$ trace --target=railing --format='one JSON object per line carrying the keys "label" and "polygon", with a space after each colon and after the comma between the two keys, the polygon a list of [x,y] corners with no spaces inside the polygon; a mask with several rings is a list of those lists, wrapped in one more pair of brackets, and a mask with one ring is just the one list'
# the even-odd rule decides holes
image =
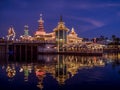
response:
{"label": "railing", "polygon": [[15,41],[12,43],[57,43],[54,41]]}

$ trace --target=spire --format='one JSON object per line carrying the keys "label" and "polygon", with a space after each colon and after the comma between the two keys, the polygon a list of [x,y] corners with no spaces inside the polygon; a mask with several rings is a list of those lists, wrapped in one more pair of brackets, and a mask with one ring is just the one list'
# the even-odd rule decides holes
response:
{"label": "spire", "polygon": [[38,31],[43,31],[44,33],[44,25],[43,24],[44,22],[42,18],[42,14],[40,14],[40,19],[37,21],[39,22]]}
{"label": "spire", "polygon": [[13,26],[9,26],[11,27],[8,29],[8,35],[12,35],[14,33],[14,29]]}
{"label": "spire", "polygon": [[7,39],[9,40],[11,36],[13,41],[16,35],[16,34],[14,30],[13,26],[10,26],[9,30],[8,28],[8,32]]}
{"label": "spire", "polygon": [[70,34],[75,35],[77,35],[73,27],[72,28],[72,29],[70,33]]}
{"label": "spire", "polygon": [[26,25],[24,26],[25,30],[28,30],[28,25]]}
{"label": "spire", "polygon": [[60,22],[63,22],[62,15],[60,17]]}
{"label": "spire", "polygon": [[73,26],[71,32],[75,32]]}
{"label": "spire", "polygon": [[70,30],[66,27],[64,22],[63,21],[62,14],[60,17],[60,21],[58,23],[57,27],[53,29],[55,30],[53,31],[65,30],[65,31],[69,31]]}
{"label": "spire", "polygon": [[29,35],[28,32],[28,25],[25,25],[24,28],[24,35]]}
{"label": "spire", "polygon": [[43,23],[44,22],[42,18],[42,14],[40,14],[40,19],[37,21]]}
{"label": "spire", "polygon": [[40,20],[43,21],[42,18],[42,14],[40,14]]}

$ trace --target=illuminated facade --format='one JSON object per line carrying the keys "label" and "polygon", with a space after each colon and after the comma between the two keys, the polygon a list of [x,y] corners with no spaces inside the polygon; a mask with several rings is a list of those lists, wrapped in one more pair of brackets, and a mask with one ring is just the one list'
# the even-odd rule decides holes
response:
{"label": "illuminated facade", "polygon": [[68,45],[70,43],[78,43],[82,42],[82,38],[79,38],[76,33],[73,27],[71,31],[67,36],[67,41]]}
{"label": "illuminated facade", "polygon": [[62,21],[62,17],[61,16],[60,21],[57,26],[58,27],[54,28],[55,35],[57,44],[58,52],[61,51],[63,51],[63,48],[62,48],[65,43],[66,45],[67,41],[67,32],[70,30],[64,25],[66,24]]}
{"label": "illuminated facade", "polygon": [[25,25],[24,28],[24,35],[21,35],[20,38],[22,41],[27,41],[31,40],[32,42],[33,38],[29,35],[28,25]]}
{"label": "illuminated facade", "polygon": [[[26,41],[24,42],[28,41],[32,43],[44,43],[47,45],[42,45],[42,44],[38,46],[38,52],[44,52],[42,51],[47,52],[47,51],[58,52],[71,51],[75,52],[79,51],[77,52],[84,52],[84,53],[88,52],[90,53],[95,51],[101,49],[101,50],[100,54],[101,53],[104,46],[100,44],[98,44],[95,42],[87,42],[81,41],[84,39],[79,37],[78,36],[76,32],[75,31],[73,27],[72,29],[68,34],[69,29],[65,26],[65,24],[62,19],[62,17],[60,17],[60,21],[59,21],[57,26],[52,30],[54,31],[50,33],[46,33],[44,27],[44,20],[42,18],[42,14],[40,14],[40,20],[39,18],[38,23],[39,23],[37,31],[35,32],[33,37],[29,35],[28,31],[28,26],[26,25],[25,24],[24,35],[20,36],[19,42],[20,44],[20,41]],[[12,40],[13,39],[14,41],[15,33],[13,28],[10,28],[8,31],[8,37],[7,35],[8,41],[10,37],[13,36]]]}
{"label": "illuminated facade", "polygon": [[35,33],[36,38],[38,36],[42,38],[43,38],[46,33],[44,29],[44,25],[43,27],[44,22],[42,18],[42,14],[40,14],[40,19],[38,21],[39,24],[38,29]]}
{"label": "illuminated facade", "polygon": [[53,31],[52,33],[46,33],[44,29],[44,24],[43,26],[44,22],[42,18],[42,14],[40,14],[40,19],[38,21],[39,24],[38,29],[35,33],[34,36],[34,40],[45,41],[53,41],[55,39]]}
{"label": "illuminated facade", "polygon": [[[6,36],[7,38],[7,40],[13,40],[15,39],[16,34],[13,27],[10,27],[8,30],[8,35]],[[10,38],[11,36],[11,39]]]}

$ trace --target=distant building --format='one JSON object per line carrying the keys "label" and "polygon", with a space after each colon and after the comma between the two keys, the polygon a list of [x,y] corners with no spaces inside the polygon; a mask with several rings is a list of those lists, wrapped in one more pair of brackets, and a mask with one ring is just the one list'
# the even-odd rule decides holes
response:
{"label": "distant building", "polygon": [[44,29],[44,24],[43,26],[44,22],[42,18],[42,14],[40,14],[40,19],[38,20],[39,24],[38,29],[35,33],[34,36],[34,40],[45,41],[51,41],[55,39],[54,34],[54,32],[50,33],[46,33]]}
{"label": "distant building", "polygon": [[[13,40],[14,41],[16,34],[13,27],[12,26],[8,29],[8,33],[6,37],[7,37],[7,40]],[[11,38],[10,39],[10,37],[11,37]]]}
{"label": "distant building", "polygon": [[68,45],[70,43],[78,43],[82,42],[83,39],[78,37],[73,27],[71,31],[67,36],[67,41]]}
{"label": "distant building", "polygon": [[28,25],[25,25],[24,28],[25,28],[24,31],[24,35],[22,35],[20,36],[20,40],[25,41],[30,41],[28,40],[32,41],[33,39],[29,34]]}
{"label": "distant building", "polygon": [[39,23],[37,31],[35,32],[33,37],[29,35],[28,25],[27,27],[27,25],[23,26],[25,27],[24,31],[24,35],[22,35],[20,36],[20,40],[25,41],[40,41],[49,42],[53,42],[57,43],[58,46],[60,51],[63,51],[62,48],[64,44],[77,43],[78,43],[82,42],[82,38],[79,38],[76,33],[73,27],[71,31],[68,35],[68,33],[69,29],[65,26],[65,24],[62,19],[62,17],[60,17],[60,21],[59,21],[57,26],[52,30],[54,31],[50,33],[46,33],[44,27],[44,20],[42,18],[42,14],[40,14],[40,20],[39,18],[38,23]]}

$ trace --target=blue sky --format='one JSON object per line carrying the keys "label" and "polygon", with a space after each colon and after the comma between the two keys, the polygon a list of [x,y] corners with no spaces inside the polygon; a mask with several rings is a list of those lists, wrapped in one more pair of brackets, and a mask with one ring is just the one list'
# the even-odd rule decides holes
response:
{"label": "blue sky", "polygon": [[94,37],[98,37],[101,35],[103,35],[109,37],[114,34],[117,36],[120,36],[120,1],[118,0],[0,0],[0,37],[5,36],[7,33],[8,28],[12,25],[14,28],[17,35],[18,36],[23,34],[24,32],[24,25],[28,24],[30,34],[33,35],[37,29],[38,27],[38,20],[41,12],[43,15],[45,30],[47,32],[52,32],[58,23],[61,14],[63,17],[63,21],[64,21],[66,26],[71,30],[72,26],[73,27],[80,37],[90,37],[90,38]]}

